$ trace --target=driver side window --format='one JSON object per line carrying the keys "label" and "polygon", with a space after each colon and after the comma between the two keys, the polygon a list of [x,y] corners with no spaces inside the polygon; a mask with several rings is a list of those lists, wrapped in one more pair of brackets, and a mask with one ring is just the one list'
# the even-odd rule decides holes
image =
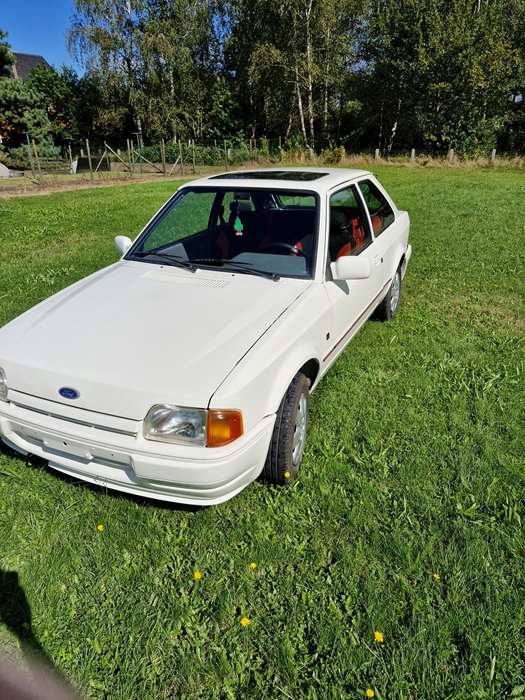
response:
{"label": "driver side window", "polygon": [[332,195],[330,199],[330,220],[329,247],[330,257],[332,261],[343,255],[355,255],[360,253],[365,247],[371,243],[371,235],[365,214],[354,187],[350,186]]}

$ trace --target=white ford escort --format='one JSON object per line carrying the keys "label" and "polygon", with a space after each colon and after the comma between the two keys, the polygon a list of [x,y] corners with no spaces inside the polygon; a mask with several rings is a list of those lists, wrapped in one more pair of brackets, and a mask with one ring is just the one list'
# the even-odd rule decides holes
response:
{"label": "white ford escort", "polygon": [[394,317],[399,304],[401,284],[410,255],[408,213],[399,210],[371,173],[359,170],[316,168],[277,168],[212,175],[183,185],[153,218],[134,242],[119,235],[114,241],[121,260],[49,298],[0,329],[0,436],[9,447],[44,458],[52,468],[103,487],[164,500],[193,504],[216,504],[229,499],[259,476],[272,483],[287,484],[297,476],[305,447],[310,393],[360,327],[373,314],[384,320]]}

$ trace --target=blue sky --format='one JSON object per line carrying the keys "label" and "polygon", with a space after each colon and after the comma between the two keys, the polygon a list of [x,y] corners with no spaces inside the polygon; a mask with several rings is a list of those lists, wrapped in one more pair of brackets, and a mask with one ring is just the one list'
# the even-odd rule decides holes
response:
{"label": "blue sky", "polygon": [[13,51],[23,53],[42,55],[48,63],[59,69],[63,64],[74,67],[80,75],[83,71],[67,53],[65,33],[70,24],[70,18],[74,13],[75,9],[73,0],[0,0],[0,29],[8,33],[6,41],[10,44]]}

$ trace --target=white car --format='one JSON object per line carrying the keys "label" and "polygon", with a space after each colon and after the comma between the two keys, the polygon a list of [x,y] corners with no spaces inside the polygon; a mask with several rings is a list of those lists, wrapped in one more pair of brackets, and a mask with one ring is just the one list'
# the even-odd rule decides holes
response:
{"label": "white car", "polygon": [[9,447],[47,459],[51,467],[76,478],[128,493],[190,504],[216,504],[229,499],[258,477],[277,484],[288,484],[297,475],[305,447],[310,392],[372,313],[382,319],[392,319],[399,305],[401,284],[410,255],[408,213],[399,210],[371,172],[347,169],[309,168],[276,168],[212,175],[183,185],[151,220],[134,242],[119,235],[114,242],[122,259],[50,297],[0,329],[0,436]]}

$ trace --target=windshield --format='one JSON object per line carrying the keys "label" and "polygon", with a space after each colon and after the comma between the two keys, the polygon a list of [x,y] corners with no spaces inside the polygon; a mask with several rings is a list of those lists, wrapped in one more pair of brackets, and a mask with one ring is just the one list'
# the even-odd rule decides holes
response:
{"label": "windshield", "polygon": [[185,267],[192,271],[204,267],[209,267],[248,274],[261,274],[277,279],[281,277],[312,277],[314,253],[316,249],[318,209],[317,196],[311,192],[262,188],[248,190],[220,188],[194,188],[188,187],[179,192],[167,206],[162,209],[129,251],[125,258]]}

